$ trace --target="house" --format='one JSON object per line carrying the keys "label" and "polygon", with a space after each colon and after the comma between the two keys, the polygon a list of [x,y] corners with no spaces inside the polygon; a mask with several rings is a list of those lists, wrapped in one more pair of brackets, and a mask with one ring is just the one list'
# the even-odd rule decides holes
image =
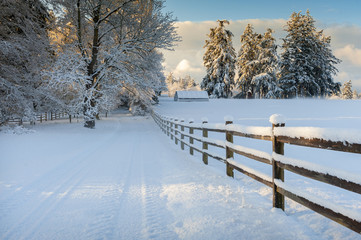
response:
{"label": "house", "polygon": [[175,95],[174,96],[174,101],[184,102],[203,101],[209,101],[208,94],[206,91],[176,91]]}

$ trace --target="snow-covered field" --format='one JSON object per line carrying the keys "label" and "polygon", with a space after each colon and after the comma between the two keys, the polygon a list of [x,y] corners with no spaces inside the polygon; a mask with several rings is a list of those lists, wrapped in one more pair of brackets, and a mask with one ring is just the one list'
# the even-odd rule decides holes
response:
{"label": "snow-covered field", "polygon": [[218,123],[224,122],[224,116],[233,116],[235,123],[243,125],[254,126],[270,126],[269,120],[270,116],[276,113],[281,114],[285,117],[286,122],[286,126],[304,126],[334,128],[349,128],[361,130],[361,100],[335,100],[313,99],[290,99],[286,100],[256,99],[245,100],[239,99],[212,99],[208,102],[174,102],[173,98],[161,97],[159,106],[156,107],[157,111],[164,114],[175,117],[183,118],[187,121],[190,117],[196,122],[201,122],[201,118],[207,117],[209,122]]}
{"label": "snow-covered field", "polygon": [[[56,122],[39,124],[22,134],[13,134],[9,132],[0,131],[0,239],[361,239],[360,235],[291,201],[287,201],[286,212],[272,208],[271,189],[241,174],[235,174],[235,180],[226,176],[223,164],[210,160],[208,167],[202,163],[199,156],[191,157],[167,138],[150,117],[133,117],[125,112],[117,112],[110,117],[97,122],[95,130],[84,129],[81,123]],[[268,117],[275,112],[285,114],[287,126],[320,126],[350,128],[361,128],[360,101],[304,101],[295,101],[282,106],[282,101],[244,101],[224,100],[205,103],[175,103],[164,97],[155,109],[163,114],[198,120],[205,116],[212,122],[223,122],[224,115],[233,115],[235,120],[245,125],[269,126]],[[297,187],[304,186],[307,191],[343,206],[357,216],[361,216],[361,196],[316,184],[309,180],[286,175],[286,182]],[[339,160],[320,160],[335,166],[348,165],[345,170],[359,175],[361,169],[360,156],[353,156],[348,160],[350,154],[341,153],[341,157],[334,152],[327,151],[327,155]],[[288,156],[305,156],[308,152],[286,148]],[[270,150],[269,142],[251,142],[247,145]],[[256,166],[267,174],[268,169]],[[316,153],[318,159],[321,153]]]}
{"label": "snow-covered field", "polygon": [[[342,139],[351,140],[357,143],[361,144],[361,112],[357,110],[361,108],[361,101],[330,100],[314,99],[278,100],[236,100],[232,99],[220,100],[211,100],[207,102],[174,102],[172,98],[163,97],[155,111],[163,116],[181,119],[187,122],[191,120],[199,124],[206,118],[211,126],[224,123],[225,119],[230,118],[243,129],[254,126],[271,127],[270,116],[274,114],[283,114],[287,127],[308,127],[301,130],[305,132],[300,135],[329,136],[337,139],[340,135]],[[361,155],[303,147],[292,146],[285,144],[285,161],[293,161],[293,164],[306,166],[317,171],[329,173],[361,184]],[[294,174],[286,171],[285,175],[286,183],[294,192],[298,192],[315,200],[323,205],[361,221],[361,196],[357,194]],[[270,166],[236,155],[234,162],[240,164],[245,168],[253,169],[267,178],[271,178],[272,174]],[[267,153],[272,155],[272,144],[266,141],[235,137],[235,143],[242,146]],[[286,208],[287,213],[296,213],[299,206],[289,199]],[[220,141],[225,141],[224,133],[209,133],[210,138]],[[210,152],[225,156],[224,150],[209,145]],[[199,130],[197,135],[202,136]],[[284,132],[290,132],[291,128]],[[217,166],[221,169],[225,166]],[[243,176],[240,172],[237,176]],[[197,147],[201,148],[200,142]]]}

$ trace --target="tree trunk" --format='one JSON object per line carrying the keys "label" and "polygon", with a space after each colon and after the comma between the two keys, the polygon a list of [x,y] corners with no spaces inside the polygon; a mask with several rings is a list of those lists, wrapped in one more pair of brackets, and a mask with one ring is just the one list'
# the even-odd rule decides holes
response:
{"label": "tree trunk", "polygon": [[85,98],[84,103],[84,109],[83,111],[85,123],[84,122],[84,127],[91,128],[91,129],[95,128],[95,120],[96,116],[95,111],[92,110],[95,108],[95,103],[94,99],[90,100],[90,104],[87,102],[89,101],[88,98]]}
{"label": "tree trunk", "polygon": [[[97,74],[99,73],[95,73],[94,70],[96,68],[98,59],[99,37],[99,23],[101,6],[100,3],[99,4],[93,11],[93,21],[94,23],[93,40],[91,58],[91,60],[87,67],[87,73],[90,78],[90,79],[86,85],[86,89],[88,90],[92,88],[93,88],[96,83],[97,79]],[[92,99],[90,99],[90,104],[88,104],[89,99],[86,97],[84,101],[84,118],[85,122],[84,127],[91,128],[95,128],[95,119],[97,114],[94,110],[96,106],[96,103],[94,99],[95,96],[91,96]]]}
{"label": "tree trunk", "polygon": [[95,127],[95,120],[86,120],[84,124],[84,127],[92,129],[96,128]]}

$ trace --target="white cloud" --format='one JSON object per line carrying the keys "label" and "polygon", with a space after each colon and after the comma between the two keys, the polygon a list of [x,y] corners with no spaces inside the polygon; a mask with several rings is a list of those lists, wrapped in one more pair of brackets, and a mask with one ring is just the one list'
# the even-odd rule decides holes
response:
{"label": "white cloud", "polygon": [[361,66],[361,49],[357,48],[353,45],[346,45],[345,47],[341,48],[335,50],[335,54],[336,56],[344,61],[348,61],[352,64],[357,66]]}
{"label": "white cloud", "polygon": [[184,59],[177,65],[175,72],[176,71],[183,72],[189,70],[190,68],[190,64],[188,60]]}
{"label": "white cloud", "polygon": [[349,74],[346,72],[339,72],[338,75],[339,80],[343,82],[348,81],[350,78],[350,74]]}
{"label": "white cloud", "polygon": [[[182,41],[179,45],[175,47],[175,51],[163,51],[166,63],[164,66],[167,73],[171,71],[180,76],[191,75],[197,82],[201,81],[205,74],[205,70],[203,64],[204,44],[210,29],[217,26],[217,22],[213,21],[195,22],[186,21],[188,22],[176,22],[178,34],[182,37]],[[315,22],[318,29],[324,29],[325,35],[332,37],[331,45],[334,50],[334,54],[344,62],[336,66],[341,73],[335,79],[342,82],[346,81],[345,75],[340,76],[342,72],[347,73],[353,84],[361,93],[361,74],[360,70],[361,62],[361,26],[329,25]],[[284,30],[287,20],[285,19],[272,19],[268,20],[256,19],[243,20],[231,21],[227,28],[234,34],[233,43],[234,49],[238,52],[240,48],[240,37],[248,23],[253,24],[255,32],[264,33],[267,28],[271,28],[275,31],[274,36],[279,44],[283,44],[281,38],[285,37],[286,33]]]}
{"label": "white cloud", "polygon": [[192,67],[190,62],[186,59],[184,59],[180,61],[173,72],[176,77],[180,77],[188,75],[194,76],[196,74],[202,73],[203,69],[199,67]]}

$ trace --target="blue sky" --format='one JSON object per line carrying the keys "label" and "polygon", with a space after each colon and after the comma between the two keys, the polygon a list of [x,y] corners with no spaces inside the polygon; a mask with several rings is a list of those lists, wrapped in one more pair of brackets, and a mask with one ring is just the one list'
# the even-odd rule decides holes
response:
{"label": "blue sky", "polygon": [[305,12],[308,8],[311,12],[311,15],[323,23],[332,24],[336,23],[341,24],[352,24],[361,25],[361,0],[249,0],[247,1],[241,0],[167,0],[165,10],[173,12],[179,21],[204,21],[222,19],[234,20],[251,19],[277,19],[281,18],[286,19],[295,11],[300,11]]}

